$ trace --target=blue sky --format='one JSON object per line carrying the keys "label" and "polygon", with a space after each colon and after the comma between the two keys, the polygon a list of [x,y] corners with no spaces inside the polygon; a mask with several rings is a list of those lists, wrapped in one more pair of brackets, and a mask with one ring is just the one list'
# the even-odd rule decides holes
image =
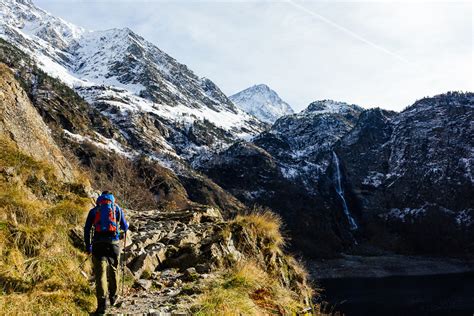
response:
{"label": "blue sky", "polygon": [[228,96],[254,84],[266,83],[297,110],[301,110],[314,100],[331,99],[359,104],[364,107],[380,106],[387,109],[400,110],[418,99],[452,90],[474,91],[473,66],[473,3],[469,1],[373,1],[303,1],[299,0],[265,1],[234,0],[222,1],[176,0],[172,1],[108,0],[83,1],[79,0],[33,0],[38,6],[77,25],[93,30],[128,27],[195,71],[197,75],[211,78]]}

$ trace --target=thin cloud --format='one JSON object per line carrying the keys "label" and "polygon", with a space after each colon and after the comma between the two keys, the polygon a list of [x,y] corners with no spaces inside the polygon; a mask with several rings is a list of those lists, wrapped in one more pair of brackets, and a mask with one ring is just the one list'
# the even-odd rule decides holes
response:
{"label": "thin cloud", "polygon": [[228,95],[257,83],[267,83],[298,111],[311,102],[320,99],[333,99],[370,107],[376,106],[399,111],[421,97],[437,94],[452,90],[473,90],[472,2],[405,1],[381,0],[319,0],[315,1],[289,0],[192,0],[117,1],[103,0],[33,0],[39,6],[73,23],[92,30],[101,30],[116,27],[129,27],[190,68],[198,75],[210,78]]}
{"label": "thin cloud", "polygon": [[300,10],[305,12],[331,26],[347,34],[356,39],[365,43],[370,46],[391,56],[405,63],[409,63],[409,61],[403,57],[375,43],[357,34],[335,22],[319,14],[314,11],[309,9],[304,6],[297,3],[292,0],[286,0],[287,3]]}

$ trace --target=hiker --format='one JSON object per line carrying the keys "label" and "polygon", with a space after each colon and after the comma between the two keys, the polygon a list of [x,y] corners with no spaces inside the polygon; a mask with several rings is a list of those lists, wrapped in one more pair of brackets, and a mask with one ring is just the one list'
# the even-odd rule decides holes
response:
{"label": "hiker", "polygon": [[[96,294],[98,305],[95,314],[101,314],[105,313],[107,306],[107,291],[111,307],[117,302],[118,298],[120,245],[119,247],[120,234],[119,228],[125,233],[128,229],[128,224],[125,218],[123,210],[116,204],[113,194],[108,191],[104,191],[98,198],[96,202],[96,206],[90,210],[84,228],[84,237],[87,254],[92,254],[93,268],[95,276],[96,290]],[[92,228],[94,228],[92,244],[90,233]]]}

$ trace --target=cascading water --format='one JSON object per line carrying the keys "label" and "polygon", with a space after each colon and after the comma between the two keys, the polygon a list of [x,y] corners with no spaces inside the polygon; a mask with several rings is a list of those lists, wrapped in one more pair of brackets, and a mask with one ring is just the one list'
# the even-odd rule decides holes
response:
{"label": "cascading water", "polygon": [[344,195],[344,193],[341,182],[341,176],[339,163],[339,159],[335,152],[333,150],[333,157],[334,163],[336,167],[336,191],[341,199],[343,206],[343,210],[348,220],[350,227],[351,230],[355,230],[359,228],[355,220],[352,216],[347,205]]}

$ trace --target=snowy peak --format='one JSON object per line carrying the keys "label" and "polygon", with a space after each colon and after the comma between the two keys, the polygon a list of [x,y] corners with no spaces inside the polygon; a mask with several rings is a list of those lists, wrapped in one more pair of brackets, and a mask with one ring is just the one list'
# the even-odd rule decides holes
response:
{"label": "snowy peak", "polygon": [[248,88],[231,96],[230,97],[231,101],[240,108],[246,112],[256,117],[262,121],[269,123],[274,123],[279,117],[290,114],[293,114],[294,112],[290,105],[281,99],[276,92],[264,84],[259,84]]}
{"label": "snowy peak", "polygon": [[319,101],[315,101],[310,104],[306,109],[301,112],[301,114],[324,114],[328,113],[337,114],[344,114],[352,112],[362,112],[363,108],[353,104],[348,104],[344,102],[335,101],[331,100],[323,100]]}
{"label": "snowy peak", "polygon": [[59,49],[65,49],[72,44],[85,32],[85,30],[61,19],[53,16],[47,12],[34,6],[30,0],[0,0],[0,17],[3,24],[13,29],[13,31],[20,31],[31,37],[35,36]]}

